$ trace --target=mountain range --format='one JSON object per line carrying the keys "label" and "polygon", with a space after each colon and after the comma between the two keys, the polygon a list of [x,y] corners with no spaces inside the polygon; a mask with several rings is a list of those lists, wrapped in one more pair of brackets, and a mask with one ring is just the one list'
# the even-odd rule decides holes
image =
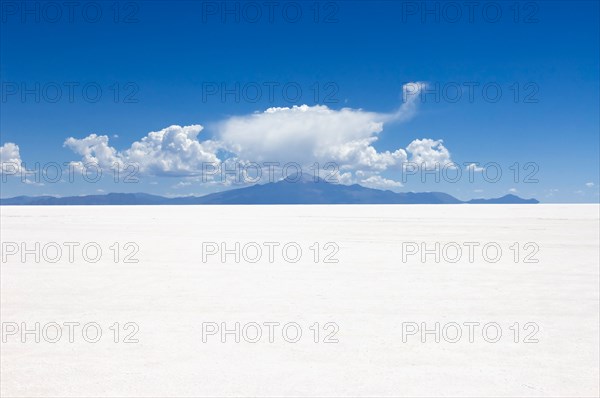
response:
{"label": "mountain range", "polygon": [[540,203],[535,199],[524,199],[514,195],[506,195],[500,198],[488,199],[474,199],[467,201],[462,201],[448,194],[440,192],[404,192],[400,193],[364,187],[358,184],[346,185],[328,183],[321,179],[314,181],[312,179],[295,182],[281,181],[272,183],[262,184],[210,194],[204,196],[166,197],[142,193],[112,193],[101,195],[73,196],[67,197],[41,196],[19,196],[11,198],[0,199],[0,205],[219,205],[230,204],[234,205],[253,204],[465,204],[527,204]]}

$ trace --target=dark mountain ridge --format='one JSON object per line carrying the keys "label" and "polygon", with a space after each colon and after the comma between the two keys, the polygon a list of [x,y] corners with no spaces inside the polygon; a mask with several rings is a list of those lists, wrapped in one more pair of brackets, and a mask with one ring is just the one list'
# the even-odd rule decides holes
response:
{"label": "dark mountain ridge", "polygon": [[320,179],[316,181],[303,180],[296,182],[282,181],[247,187],[209,194],[204,196],[194,196],[170,198],[142,193],[111,193],[103,195],[72,196],[68,197],[39,196],[35,197],[25,196],[19,196],[11,198],[0,199],[0,205],[159,205],[244,204],[460,204],[464,203],[477,204],[515,204],[540,203],[535,199],[523,199],[514,195],[506,195],[500,198],[488,199],[475,199],[467,201],[462,201],[448,194],[440,192],[404,192],[398,193],[387,190],[381,190],[369,188],[356,184],[350,185],[332,184]]}

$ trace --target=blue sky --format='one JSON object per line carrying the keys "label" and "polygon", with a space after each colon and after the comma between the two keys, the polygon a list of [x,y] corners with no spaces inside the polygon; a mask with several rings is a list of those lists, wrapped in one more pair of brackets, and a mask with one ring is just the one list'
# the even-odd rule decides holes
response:
{"label": "blue sky", "polygon": [[[510,192],[548,202],[598,202],[599,170],[599,69],[599,7],[597,1],[483,2],[471,10],[466,2],[427,2],[425,12],[421,1],[257,2],[146,1],[142,2],[82,2],[70,11],[63,3],[31,2],[7,2],[2,3],[0,80],[2,85],[0,130],[3,162],[19,159],[29,171],[38,169],[39,182],[31,173],[26,180],[4,169],[1,196],[32,195],[75,195],[108,192],[145,192],[166,195],[201,194],[241,186],[230,181],[210,181],[199,174],[202,164],[228,161],[239,164],[274,162],[300,164],[306,172],[316,160],[321,165],[331,161],[339,168],[340,181],[399,191],[443,191],[463,199],[500,196]],[[123,167],[135,163],[136,183],[114,182],[107,166],[116,160]],[[74,169],[92,158],[105,170],[101,181],[87,182]],[[425,164],[448,171],[436,183],[434,175],[402,173],[405,164]],[[60,182],[39,171],[51,162],[66,165]],[[457,164],[463,177],[452,180]],[[305,105],[301,108],[266,110]]]}

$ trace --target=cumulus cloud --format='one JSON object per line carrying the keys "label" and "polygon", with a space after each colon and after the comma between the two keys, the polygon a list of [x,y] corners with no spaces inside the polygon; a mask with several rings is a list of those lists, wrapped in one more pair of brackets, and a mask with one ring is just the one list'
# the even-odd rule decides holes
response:
{"label": "cumulus cloud", "polygon": [[[216,128],[219,141],[230,151],[235,153],[241,158],[257,161],[294,162],[304,165],[309,165],[315,162],[337,162],[342,169],[365,169],[382,170],[406,160],[406,151],[402,149],[379,152],[372,146],[385,123],[407,120],[414,115],[416,108],[416,96],[410,96],[395,112],[387,113],[372,112],[359,109],[344,108],[335,110],[323,105],[309,106],[305,105],[299,106],[270,108],[263,112],[249,115],[231,117],[218,123]],[[408,90],[406,85],[403,90]]]}
{"label": "cumulus cloud", "polygon": [[21,172],[22,168],[22,161],[20,155],[20,151],[19,146],[14,143],[8,142],[0,146],[0,174],[16,174]]}
{"label": "cumulus cloud", "polygon": [[64,146],[69,147],[74,152],[82,157],[81,163],[94,163],[101,167],[106,168],[112,167],[115,162],[120,162],[121,158],[113,147],[109,147],[109,137],[105,135],[90,134],[90,135],[82,139],[69,138],[65,141]]}
{"label": "cumulus cloud", "polygon": [[[64,144],[82,157],[78,164],[93,162],[103,167],[110,167],[115,164],[134,163],[138,165],[140,175],[191,177],[201,175],[207,162],[220,167],[235,162],[240,164],[274,162],[282,165],[293,162],[308,170],[316,161],[322,166],[330,162],[335,163],[339,169],[338,182],[343,183],[362,183],[366,185],[391,188],[400,186],[397,182],[381,177],[380,173],[409,161],[428,167],[438,164],[442,165],[451,162],[450,154],[441,140],[425,138],[411,141],[406,148],[378,151],[373,145],[386,124],[405,121],[415,115],[418,96],[410,95],[396,111],[385,113],[347,108],[336,110],[323,105],[308,106],[278,107],[247,115],[229,117],[214,124],[213,140],[199,140],[198,135],[203,129],[201,125],[183,126],[174,125],[156,132],[151,132],[125,150],[119,151],[109,145],[109,136],[92,134],[82,139],[68,138]],[[413,95],[416,87],[423,88],[423,83],[409,89]]]}
{"label": "cumulus cloud", "polygon": [[265,112],[233,117],[218,123],[217,130],[219,139],[227,149],[246,159],[251,159],[258,162],[264,161],[277,162],[294,162],[305,165],[315,161],[332,161],[344,164],[354,164],[366,167],[376,166],[388,154],[378,154],[370,144],[376,139],[372,137],[382,131],[384,115],[346,108],[339,110],[334,110],[322,105],[312,106],[303,105],[290,108],[269,108]]}
{"label": "cumulus cloud", "polygon": [[445,147],[442,140],[422,139],[418,139],[413,141],[408,145],[407,150],[411,155],[410,161],[415,163],[424,168],[429,169],[433,169],[437,166],[441,167],[452,162],[449,151]]}
{"label": "cumulus cloud", "polygon": [[75,163],[82,164],[92,162],[103,168],[110,168],[117,164],[121,166],[131,164],[139,168],[139,174],[161,176],[165,175],[178,176],[195,175],[202,171],[202,163],[218,163],[219,161],[216,155],[216,144],[209,140],[200,142],[197,137],[204,127],[199,125],[183,126],[173,125],[159,131],[149,133],[139,141],[134,142],[130,148],[120,152],[109,145],[109,136],[92,134],[82,139],[68,138],[63,144],[81,156],[82,160]]}
{"label": "cumulus cloud", "polygon": [[586,185],[586,187],[593,187],[595,184],[592,182],[588,182],[584,185]]}

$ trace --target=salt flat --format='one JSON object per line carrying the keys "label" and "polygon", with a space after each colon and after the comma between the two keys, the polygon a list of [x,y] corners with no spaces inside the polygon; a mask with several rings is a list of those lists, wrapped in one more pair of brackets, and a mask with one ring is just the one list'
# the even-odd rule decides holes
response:
{"label": "salt flat", "polygon": [[[1,396],[368,396],[599,396],[599,205],[362,205],[358,206],[148,206],[1,207],[1,317],[3,328],[1,351]],[[264,335],[254,344],[255,330],[248,326],[237,343],[234,335],[209,334],[210,327],[224,323],[228,327],[259,324]],[[84,340],[80,326],[94,322],[103,333],[97,344]],[[224,242],[230,250],[240,241],[240,262],[230,253],[223,264],[220,254],[206,255]],[[405,254],[424,243],[433,252],[426,257]],[[293,323],[303,331],[296,343],[294,330],[283,337],[282,326]],[[55,245],[66,248],[65,242],[72,242],[74,261],[69,260],[66,249],[56,258]],[[99,246],[103,251],[97,262],[85,261],[81,248],[88,245],[88,261]],[[35,343],[36,333],[23,334],[22,326],[33,329],[39,321],[41,342]],[[64,322],[79,322],[70,343]],[[466,335],[468,322],[479,322],[471,343]],[[434,331],[423,336],[409,327],[423,324]],[[265,322],[280,323],[269,342]],[[495,327],[482,334],[483,325],[499,325],[502,334],[495,343]],[[56,337],[52,322],[61,325],[62,337],[55,343],[48,342]],[[128,343],[122,342],[136,327],[123,328],[129,322],[140,327]],[[272,242],[274,261],[270,262],[263,242]],[[454,343],[455,330],[446,325],[460,325],[463,336]],[[34,253],[21,259],[22,242]],[[264,249],[261,258],[254,263],[256,244]],[[40,262],[35,262],[35,243],[40,242]],[[119,321],[118,343],[110,326]],[[435,242],[440,243],[440,262],[435,261]],[[303,250],[297,262],[292,262],[297,246]],[[439,323],[440,342],[435,342],[435,323]],[[457,245],[465,249],[458,260],[454,250]],[[280,248],[288,244],[287,261]],[[473,246],[473,260],[464,251]]]}

